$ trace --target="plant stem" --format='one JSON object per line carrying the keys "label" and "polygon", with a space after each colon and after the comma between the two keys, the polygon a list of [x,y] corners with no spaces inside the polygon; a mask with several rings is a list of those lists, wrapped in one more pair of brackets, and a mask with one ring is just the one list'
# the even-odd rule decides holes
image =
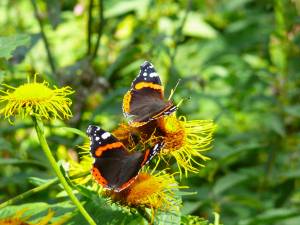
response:
{"label": "plant stem", "polygon": [[149,215],[145,209],[138,207],[137,210],[140,215],[145,219],[146,219],[149,224],[153,224],[154,221],[153,220],[150,215]]}
{"label": "plant stem", "polygon": [[218,213],[214,212],[215,219],[214,220],[214,225],[219,225],[220,224],[219,220],[220,222],[220,215]]}
{"label": "plant stem", "polygon": [[43,26],[42,21],[38,13],[38,10],[37,5],[35,0],[31,0],[32,5],[34,10],[34,14],[38,22],[40,29],[41,34],[45,47],[48,59],[52,73],[54,78],[57,78],[56,68],[55,66],[54,59],[50,50],[50,48],[49,43],[44,30]]}
{"label": "plant stem", "polygon": [[23,193],[12,198],[5,202],[0,204],[0,209],[12,204],[18,201],[28,197],[35,193],[36,193],[45,189],[49,187],[58,182],[58,179],[56,178],[48,182],[37,187],[27,191]]}
{"label": "plant stem", "polygon": [[92,29],[92,14],[93,4],[93,0],[90,0],[89,3],[88,10],[88,14],[87,31],[87,49],[88,47],[87,52],[87,56],[90,56],[92,49],[91,43]]}
{"label": "plant stem", "polygon": [[48,159],[60,182],[64,188],[64,189],[72,201],[78,209],[88,222],[91,225],[97,225],[88,213],[84,208],[80,202],[73,193],[71,188],[68,184],[66,180],[56,162],[55,159],[52,154],[45,137],[44,134],[44,127],[42,122],[40,118],[36,116],[32,116],[35,127],[37,135],[43,150]]}
{"label": "plant stem", "polygon": [[99,4],[98,8],[99,12],[99,21],[100,19],[98,30],[98,34],[95,47],[92,57],[93,60],[96,57],[98,49],[99,49],[100,42],[103,31],[104,23],[104,16],[103,12],[104,12],[103,0],[99,0]]}
{"label": "plant stem", "polygon": [[[59,182],[58,178],[55,178],[39,186],[22,193],[0,204],[0,209],[13,204],[32,195],[41,191]],[[91,172],[85,172],[87,173],[82,173],[71,176],[70,179],[76,179],[87,175]]]}

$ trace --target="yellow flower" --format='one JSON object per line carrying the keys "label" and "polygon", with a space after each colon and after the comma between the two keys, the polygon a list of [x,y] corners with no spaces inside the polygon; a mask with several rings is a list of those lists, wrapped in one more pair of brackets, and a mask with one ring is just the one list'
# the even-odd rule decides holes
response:
{"label": "yellow flower", "polygon": [[93,161],[92,157],[88,154],[89,152],[89,143],[87,142],[82,146],[80,146],[81,151],[80,154],[80,161],[78,162],[73,159],[71,159],[68,161],[69,165],[69,176],[73,177],[79,175],[77,176],[83,175],[83,176],[78,178],[72,179],[75,183],[80,184],[85,184],[92,180],[92,176],[90,172],[92,167]]}
{"label": "yellow flower", "polygon": [[116,137],[132,149],[138,144],[145,146],[148,144],[152,145],[163,140],[165,142],[165,146],[161,151],[160,158],[165,159],[171,155],[176,159],[180,174],[181,177],[183,170],[186,176],[188,172],[198,172],[200,167],[205,166],[199,161],[201,160],[205,161],[210,159],[202,153],[211,148],[211,143],[213,140],[213,134],[216,127],[212,120],[195,120],[187,121],[185,117],[182,116],[178,118],[173,114],[159,119],[159,120],[149,122],[149,126],[147,125],[137,128],[132,127],[126,124],[122,124],[113,132]]}
{"label": "yellow flower", "polygon": [[124,205],[136,207],[147,207],[152,209],[171,210],[178,209],[180,202],[176,198],[175,191],[182,187],[179,186],[172,175],[162,172],[153,175],[145,172],[141,172],[138,176],[134,182],[130,186],[124,190],[120,192],[106,191],[106,195],[110,196],[112,200],[119,202]]}
{"label": "yellow flower", "polygon": [[133,140],[133,135],[136,133],[135,128],[132,127],[124,123],[120,123],[118,128],[117,128],[112,132],[114,136],[124,144],[129,150],[134,149],[137,143],[134,142],[137,140]]}
{"label": "yellow flower", "polygon": [[174,114],[169,116],[165,117],[165,134],[164,136],[165,146],[162,151],[162,156],[163,158],[168,155],[172,155],[175,159],[178,165],[179,170],[181,176],[183,168],[186,176],[188,171],[194,172],[198,172],[199,169],[195,166],[204,166],[199,161],[199,159],[204,160],[204,161],[209,159],[209,157],[203,155],[203,152],[208,150],[211,148],[210,145],[213,139],[213,133],[216,127],[214,123],[210,120],[197,120],[187,121],[185,117],[181,116],[178,120]]}
{"label": "yellow flower", "polygon": [[[17,211],[15,215],[4,219],[0,219],[0,224],[3,225],[48,225],[55,213],[51,210],[49,210],[47,215],[37,222],[33,223],[28,221],[29,220],[31,216],[23,216],[26,210],[26,208],[18,211]],[[54,222],[51,223],[51,225],[61,225],[65,223],[65,222],[71,218],[70,214],[66,214],[66,215],[62,217],[58,220]]]}
{"label": "yellow flower", "polygon": [[76,183],[81,184],[85,184],[92,180],[92,176],[90,173],[90,171],[92,167],[93,162],[92,158],[88,155],[84,155],[83,157],[82,155],[80,162],[77,162],[73,160],[69,160],[69,176],[73,177],[74,176],[78,175],[78,176],[82,174],[86,174],[81,177],[73,179],[72,180]]}
{"label": "yellow flower", "polygon": [[[92,189],[102,195],[108,196],[114,201],[118,202],[125,206],[136,207],[147,207],[152,209],[171,210],[177,210],[180,203],[175,193],[180,188],[186,188],[178,185],[174,177],[164,171],[154,174],[155,168],[151,173],[145,172],[141,172],[130,186],[120,192],[116,192],[104,189],[95,182],[90,183]],[[77,162],[71,159],[69,161],[69,175],[74,176],[85,173],[88,175],[72,180],[78,184],[86,184],[93,180],[90,171],[93,163],[93,159],[89,153],[89,143],[85,143],[81,148],[80,156],[80,162]],[[123,136],[120,129],[119,137]],[[115,134],[119,132],[114,132]]]}
{"label": "yellow flower", "polygon": [[36,82],[36,75],[31,83],[29,79],[28,82],[16,88],[8,85],[2,85],[7,87],[9,90],[4,91],[0,90],[1,95],[0,96],[0,114],[3,114],[6,119],[10,119],[10,117],[16,115],[20,115],[23,117],[34,114],[37,114],[42,117],[46,119],[55,118],[68,118],[72,116],[72,113],[69,107],[72,103],[70,98],[65,97],[75,92],[69,87],[65,87],[61,88],[54,87],[53,89],[49,88],[49,84],[46,82],[40,83]]}

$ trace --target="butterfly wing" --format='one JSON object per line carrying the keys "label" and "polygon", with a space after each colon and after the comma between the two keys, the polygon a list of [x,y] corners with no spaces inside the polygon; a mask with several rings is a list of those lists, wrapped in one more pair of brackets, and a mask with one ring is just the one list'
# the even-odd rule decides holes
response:
{"label": "butterfly wing", "polygon": [[129,153],[123,144],[115,137],[111,134],[96,126],[90,125],[87,130],[87,134],[88,134],[91,140],[91,153],[95,160],[92,170],[92,174],[95,180],[101,185],[105,188],[110,189],[115,191],[119,191],[123,190],[129,186],[134,180],[138,174],[141,168],[151,160],[153,156],[157,154],[163,146],[163,143],[157,143],[154,147],[143,152],[139,152]]}
{"label": "butterfly wing", "polygon": [[87,135],[89,136],[90,140],[90,151],[93,157],[97,158],[101,157],[103,153],[110,150],[114,150],[118,149],[120,151],[112,151],[108,154],[115,154],[119,156],[124,156],[128,154],[128,152],[125,148],[122,142],[121,142],[115,137],[110,133],[104,130],[99,127],[93,125],[89,125],[88,129],[87,130]]}
{"label": "butterfly wing", "polygon": [[123,111],[125,118],[129,119],[130,125],[136,127],[141,126],[152,120],[159,118],[161,116],[170,114],[175,111],[176,111],[177,107],[173,105],[172,101],[164,101],[164,92],[163,87],[159,76],[154,67],[151,63],[146,61],[141,66],[140,72],[136,78],[132,83],[131,88],[125,95],[123,101]]}

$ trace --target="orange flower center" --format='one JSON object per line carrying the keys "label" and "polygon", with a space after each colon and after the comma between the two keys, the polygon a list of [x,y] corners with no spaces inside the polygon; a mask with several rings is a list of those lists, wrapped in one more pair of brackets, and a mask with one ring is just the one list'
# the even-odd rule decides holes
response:
{"label": "orange flower center", "polygon": [[163,180],[146,173],[140,173],[137,178],[133,184],[123,191],[118,193],[117,192],[109,191],[108,190],[106,194],[116,201],[122,202],[122,203],[127,205],[136,206],[143,205],[155,208],[159,208],[164,203],[160,196],[164,189],[165,185]]}
{"label": "orange flower center", "polygon": [[166,152],[175,151],[179,149],[183,146],[185,137],[185,133],[184,129],[180,129],[177,131],[171,132],[167,132],[167,133],[164,139],[166,144],[164,150]]}

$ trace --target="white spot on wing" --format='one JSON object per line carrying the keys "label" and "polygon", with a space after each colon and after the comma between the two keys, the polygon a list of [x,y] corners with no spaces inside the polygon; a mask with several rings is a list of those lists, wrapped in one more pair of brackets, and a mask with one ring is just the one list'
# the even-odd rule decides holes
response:
{"label": "white spot on wing", "polygon": [[112,135],[108,132],[106,132],[102,134],[101,137],[101,138],[105,140],[106,139]]}
{"label": "white spot on wing", "polygon": [[145,76],[146,78],[147,74],[146,71],[145,73],[144,71],[143,76]]}
{"label": "white spot on wing", "polygon": [[152,78],[153,77],[158,77],[158,74],[156,72],[152,72],[152,74],[151,72],[149,76]]}
{"label": "white spot on wing", "polygon": [[101,138],[97,137],[95,139],[96,141],[100,141],[98,140]]}
{"label": "white spot on wing", "polygon": [[91,126],[89,126],[87,130],[87,133],[90,134],[91,130]]}

